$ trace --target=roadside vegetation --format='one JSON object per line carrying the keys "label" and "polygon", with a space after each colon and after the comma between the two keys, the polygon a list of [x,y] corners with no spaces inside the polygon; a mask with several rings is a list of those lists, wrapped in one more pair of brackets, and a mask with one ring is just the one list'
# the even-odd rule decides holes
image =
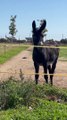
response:
{"label": "roadside vegetation", "polygon": [[11,77],[9,80],[4,82],[0,83],[0,120],[66,120],[67,118],[67,89],[58,88],[54,86],[43,84],[45,85],[35,85],[35,83],[34,82],[30,82],[33,80],[28,80],[26,81],[25,79],[17,81],[13,78]]}
{"label": "roadside vegetation", "polygon": [[29,47],[25,46],[21,45],[23,44],[0,44],[0,64],[2,64],[8,60],[22,51],[27,49]]}

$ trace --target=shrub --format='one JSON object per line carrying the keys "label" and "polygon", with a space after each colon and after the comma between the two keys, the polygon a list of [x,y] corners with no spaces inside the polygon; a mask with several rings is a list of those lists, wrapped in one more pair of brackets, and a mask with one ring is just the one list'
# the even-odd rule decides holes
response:
{"label": "shrub", "polygon": [[56,86],[45,85],[47,84],[43,85],[35,85],[34,82],[29,81],[25,81],[25,82],[21,80],[17,81],[13,78],[10,78],[9,80],[2,83],[0,83],[0,109],[17,108],[15,107],[22,106],[29,106],[27,107],[31,106],[35,108],[37,107],[35,106],[39,106],[39,99],[44,99],[44,100],[46,99],[50,101],[63,102],[63,103],[66,102],[67,104],[67,89],[61,89],[54,87]]}

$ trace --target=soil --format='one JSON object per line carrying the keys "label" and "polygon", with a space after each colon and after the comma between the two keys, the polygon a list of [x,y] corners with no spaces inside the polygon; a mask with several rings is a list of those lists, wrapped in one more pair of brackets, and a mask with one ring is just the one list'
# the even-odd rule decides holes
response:
{"label": "soil", "polygon": [[[12,76],[16,78],[18,80],[22,79],[20,78],[23,77],[24,76],[25,79],[29,80],[31,80],[29,79],[34,80],[34,68],[32,58],[32,49],[30,48],[25,51],[22,51],[22,52],[15,56],[11,59],[3,64],[0,65],[0,81],[2,81],[6,80]],[[54,75],[53,82],[54,85],[60,87],[67,88],[67,63],[66,61],[62,61],[58,60],[55,72],[57,75],[58,76]],[[43,77],[43,75],[40,75],[39,79],[39,83],[45,83],[45,81]],[[43,69],[44,68],[40,67],[40,74],[43,73]],[[23,74],[23,76],[22,76],[22,72]],[[64,74],[66,75],[63,75]]]}

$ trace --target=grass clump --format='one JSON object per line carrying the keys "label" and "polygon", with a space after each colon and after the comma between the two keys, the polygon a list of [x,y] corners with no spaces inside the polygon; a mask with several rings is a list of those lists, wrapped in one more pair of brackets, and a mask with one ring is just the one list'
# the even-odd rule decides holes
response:
{"label": "grass clump", "polygon": [[51,100],[53,101],[57,101],[62,103],[67,102],[67,89],[61,89],[54,86],[46,85],[47,84],[43,85],[35,85],[34,82],[28,81],[22,82],[24,81],[17,81],[13,79],[15,78],[13,78],[9,79],[9,80],[2,83],[0,83],[0,109],[1,109],[16,108],[14,107],[23,105],[27,106],[31,106],[29,105],[36,107],[36,106],[38,103],[38,99],[45,99],[51,101]]}

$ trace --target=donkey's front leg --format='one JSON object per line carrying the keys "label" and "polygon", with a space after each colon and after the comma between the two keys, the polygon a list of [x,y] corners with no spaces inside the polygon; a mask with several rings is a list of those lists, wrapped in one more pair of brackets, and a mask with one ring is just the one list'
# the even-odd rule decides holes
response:
{"label": "donkey's front leg", "polygon": [[49,64],[48,68],[50,76],[50,84],[53,85],[53,74],[51,66]]}
{"label": "donkey's front leg", "polygon": [[46,83],[48,83],[48,79],[47,70],[47,66],[44,66],[44,77],[46,81]]}
{"label": "donkey's front leg", "polygon": [[39,71],[39,65],[35,62],[34,61],[35,73],[35,80],[37,85],[38,83],[39,73],[38,75]]}

